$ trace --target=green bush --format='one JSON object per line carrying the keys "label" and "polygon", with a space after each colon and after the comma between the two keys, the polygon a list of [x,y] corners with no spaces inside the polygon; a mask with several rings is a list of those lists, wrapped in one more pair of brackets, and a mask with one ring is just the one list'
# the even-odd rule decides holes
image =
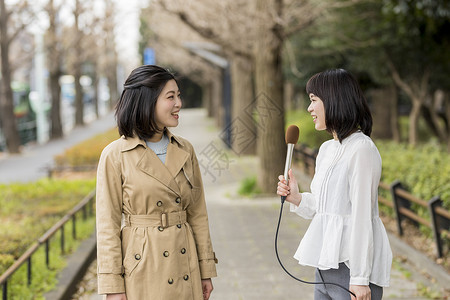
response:
{"label": "green bush", "polygon": [[[396,180],[400,181],[410,193],[428,202],[433,196],[440,196],[443,201],[443,206],[450,210],[450,158],[444,146],[434,143],[428,143],[417,147],[413,147],[406,144],[399,144],[388,141],[376,141],[376,143],[383,161],[382,181],[389,184]],[[424,209],[425,215],[427,210]]]}
{"label": "green bush", "polygon": [[[94,230],[95,226],[95,217],[91,217],[84,221],[77,221],[77,240],[73,239],[71,234],[72,228],[71,221],[64,226],[65,244],[65,254],[61,253],[60,242],[61,233],[60,229],[51,239],[50,242],[49,267],[47,267],[45,257],[45,247],[41,246],[32,256],[32,280],[30,285],[28,285],[27,278],[27,263],[24,263],[8,280],[8,299],[44,299],[43,294],[53,289],[57,282],[57,275],[66,265],[66,256],[74,251],[79,245],[82,240],[90,236]],[[0,267],[4,260],[11,262],[15,259],[10,256],[0,254]],[[0,291],[0,297],[3,296],[2,291]],[[82,220],[79,216],[78,220]]]}
{"label": "green bush", "polygon": [[238,190],[238,194],[244,196],[249,197],[261,193],[261,190],[258,188],[257,183],[257,179],[256,175],[251,177],[245,178],[241,183],[239,188]]}
{"label": "green bush", "polygon": [[[0,255],[11,255],[15,260],[38,238],[64,215],[78,203],[90,192],[95,188],[95,179],[85,180],[72,180],[74,181],[42,179],[36,182],[30,183],[18,183],[6,185],[0,185],[0,217],[1,221],[0,226]],[[9,265],[0,265],[0,273],[3,273]]]}
{"label": "green bush", "polygon": [[73,166],[96,165],[100,157],[102,150],[111,142],[118,138],[119,138],[117,128],[115,128],[103,133],[95,136],[78,144],[71,148],[66,150],[63,154],[54,156],[56,166]]}
{"label": "green bush", "polygon": [[[36,240],[95,188],[95,178],[79,180],[44,179],[31,183],[16,183],[5,185],[0,185],[0,221],[0,264],[0,274],[4,273]],[[71,234],[72,226],[71,222],[64,225],[65,241],[65,254],[61,253],[60,246],[61,229],[50,239],[50,269],[45,264],[44,246],[40,248],[32,257],[32,285],[27,285],[27,264],[22,265],[8,281],[8,293],[9,299],[43,299],[43,294],[55,287],[57,274],[65,265],[65,255],[69,254],[77,247],[81,240],[91,235],[95,228],[95,217],[91,217],[85,222],[77,221],[77,240],[73,239]],[[114,129],[83,142],[70,149],[66,150],[64,154],[55,157],[56,165],[65,166],[96,165],[104,147],[112,141],[118,138],[117,129]],[[81,220],[81,216],[77,216],[77,220]]]}

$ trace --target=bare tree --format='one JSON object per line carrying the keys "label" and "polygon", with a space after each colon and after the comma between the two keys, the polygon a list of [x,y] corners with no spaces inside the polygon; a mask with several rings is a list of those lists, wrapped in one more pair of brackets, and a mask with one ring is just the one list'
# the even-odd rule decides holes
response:
{"label": "bare tree", "polygon": [[[233,83],[244,83],[248,86],[241,86],[234,94],[233,105],[239,106],[243,100],[245,109],[239,110],[240,114],[234,118],[248,116],[248,111],[252,114],[251,123],[255,126],[257,133],[257,153],[260,160],[260,170],[258,180],[259,187],[266,193],[272,193],[277,180],[277,175],[282,173],[286,149],[284,141],[284,110],[283,97],[282,58],[283,44],[290,35],[311,25],[322,14],[333,7],[351,4],[357,0],[340,1],[335,3],[328,1],[287,1],[277,0],[223,1],[211,3],[210,1],[173,1],[158,1],[164,9],[176,15],[187,25],[204,37],[222,46],[229,59],[238,63],[231,76],[239,76],[243,74],[254,74],[254,80],[233,80]],[[249,99],[243,96],[249,89],[248,82],[255,82],[254,96]],[[242,64],[243,59],[249,64]]]}
{"label": "bare tree", "polygon": [[61,31],[61,24],[59,24],[58,16],[60,8],[60,6],[55,6],[54,0],[49,0],[46,9],[49,19],[49,25],[46,36],[46,44],[49,75],[49,80],[51,99],[51,109],[50,118],[51,122],[50,139],[57,139],[63,137],[63,129],[61,117],[61,85],[60,87],[59,79],[62,74],[62,62],[63,48],[59,31]]}
{"label": "bare tree", "polygon": [[[0,114],[2,129],[5,137],[7,149],[11,153],[20,153],[20,140],[14,113],[13,92],[11,86],[13,69],[10,60],[10,48],[11,44],[15,39],[25,28],[30,22],[32,18],[30,16],[31,13],[28,1],[21,1],[12,7],[7,9],[5,0],[0,0],[0,41],[1,63],[1,81]],[[21,17],[24,15],[28,15],[28,17]]]}
{"label": "bare tree", "polygon": [[223,91],[222,84],[222,69],[199,55],[195,53],[195,49],[207,50],[207,52],[220,56],[224,56],[220,47],[201,37],[197,32],[186,26],[183,23],[179,18],[163,10],[154,9],[154,7],[148,7],[141,12],[141,34],[142,38],[141,47],[141,51],[146,47],[152,47],[156,54],[156,63],[176,68],[177,72],[194,80],[202,87],[202,93],[203,97],[202,104],[207,110],[208,116],[214,118],[218,126],[224,126],[224,109],[220,99]]}
{"label": "bare tree", "polygon": [[83,92],[82,87],[80,81],[82,74],[82,64],[84,60],[83,53],[82,43],[84,35],[80,23],[80,16],[85,12],[83,4],[80,0],[75,0],[75,6],[73,11],[74,21],[74,34],[73,47],[74,53],[72,64],[72,69],[74,78],[75,94],[75,125],[77,126],[84,125],[84,113]]}
{"label": "bare tree", "polygon": [[255,9],[257,16],[256,22],[257,26],[256,40],[254,44],[255,76],[255,83],[257,94],[257,98],[256,109],[259,120],[258,142],[257,147],[260,160],[260,172],[258,178],[259,186],[266,192],[273,192],[276,185],[277,175],[282,174],[283,170],[286,148],[284,140],[284,118],[282,64],[282,60],[281,56],[284,37],[283,29],[273,16],[281,17],[283,6],[281,0],[257,0]]}
{"label": "bare tree", "polygon": [[[231,148],[240,155],[255,154],[256,150],[256,140],[257,132],[256,125],[253,119],[252,112],[255,102],[253,79],[252,45],[254,32],[253,25],[249,20],[254,16],[249,1],[236,0],[238,1],[223,1],[211,3],[203,1],[160,1],[160,5],[164,10],[176,15],[190,28],[209,41],[221,46],[223,54],[227,59],[230,65],[232,94],[232,124],[225,124],[231,131]],[[219,18],[216,16],[224,16]]]}
{"label": "bare tree", "polygon": [[117,85],[118,80],[117,76],[118,58],[116,47],[114,40],[114,27],[115,29],[114,17],[116,10],[114,2],[111,0],[105,0],[105,13],[103,23],[103,30],[104,34],[103,45],[105,58],[104,59],[103,69],[108,81],[108,86],[110,97],[110,102],[108,103],[112,109],[118,100],[119,96]]}

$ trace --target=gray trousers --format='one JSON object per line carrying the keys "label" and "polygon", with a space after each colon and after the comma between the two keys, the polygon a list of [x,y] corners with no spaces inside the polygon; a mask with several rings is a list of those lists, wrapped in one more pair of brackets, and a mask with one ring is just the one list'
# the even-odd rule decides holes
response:
{"label": "gray trousers", "polygon": [[[320,270],[316,269],[315,276],[316,282],[324,282],[335,283],[349,289],[350,273],[350,269],[343,263],[339,263],[339,269]],[[351,294],[347,291],[335,285],[323,284],[316,284],[314,294],[314,300],[351,300]],[[383,295],[383,288],[374,284],[370,283],[369,286],[371,290],[371,300],[381,300]]]}

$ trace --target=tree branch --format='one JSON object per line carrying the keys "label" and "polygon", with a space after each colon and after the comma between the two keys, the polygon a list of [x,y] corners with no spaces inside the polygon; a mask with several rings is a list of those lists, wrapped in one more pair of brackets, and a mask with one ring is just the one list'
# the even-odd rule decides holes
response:
{"label": "tree branch", "polygon": [[219,34],[209,27],[206,28],[199,25],[191,18],[189,14],[184,11],[175,11],[167,7],[165,0],[157,2],[163,9],[171,14],[178,16],[181,21],[189,27],[195,31],[203,37],[212,41],[222,46],[223,48],[228,49],[235,55],[244,56],[242,57],[251,58],[251,52],[239,49],[227,40],[222,38]]}
{"label": "tree branch", "polygon": [[395,83],[408,95],[411,99],[415,99],[416,97],[414,96],[415,94],[411,87],[405,82],[403,81],[398,72],[398,71],[394,65],[388,54],[386,54],[386,59],[387,65],[390,71],[391,71],[391,75]]}

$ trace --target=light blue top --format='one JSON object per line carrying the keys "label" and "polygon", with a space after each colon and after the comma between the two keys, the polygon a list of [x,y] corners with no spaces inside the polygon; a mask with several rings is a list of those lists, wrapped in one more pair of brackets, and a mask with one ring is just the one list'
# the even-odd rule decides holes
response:
{"label": "light blue top", "polygon": [[162,162],[164,165],[165,163],[165,161],[167,152],[167,148],[169,143],[169,139],[165,133],[159,142],[152,142],[146,141],[147,146],[155,153]]}

